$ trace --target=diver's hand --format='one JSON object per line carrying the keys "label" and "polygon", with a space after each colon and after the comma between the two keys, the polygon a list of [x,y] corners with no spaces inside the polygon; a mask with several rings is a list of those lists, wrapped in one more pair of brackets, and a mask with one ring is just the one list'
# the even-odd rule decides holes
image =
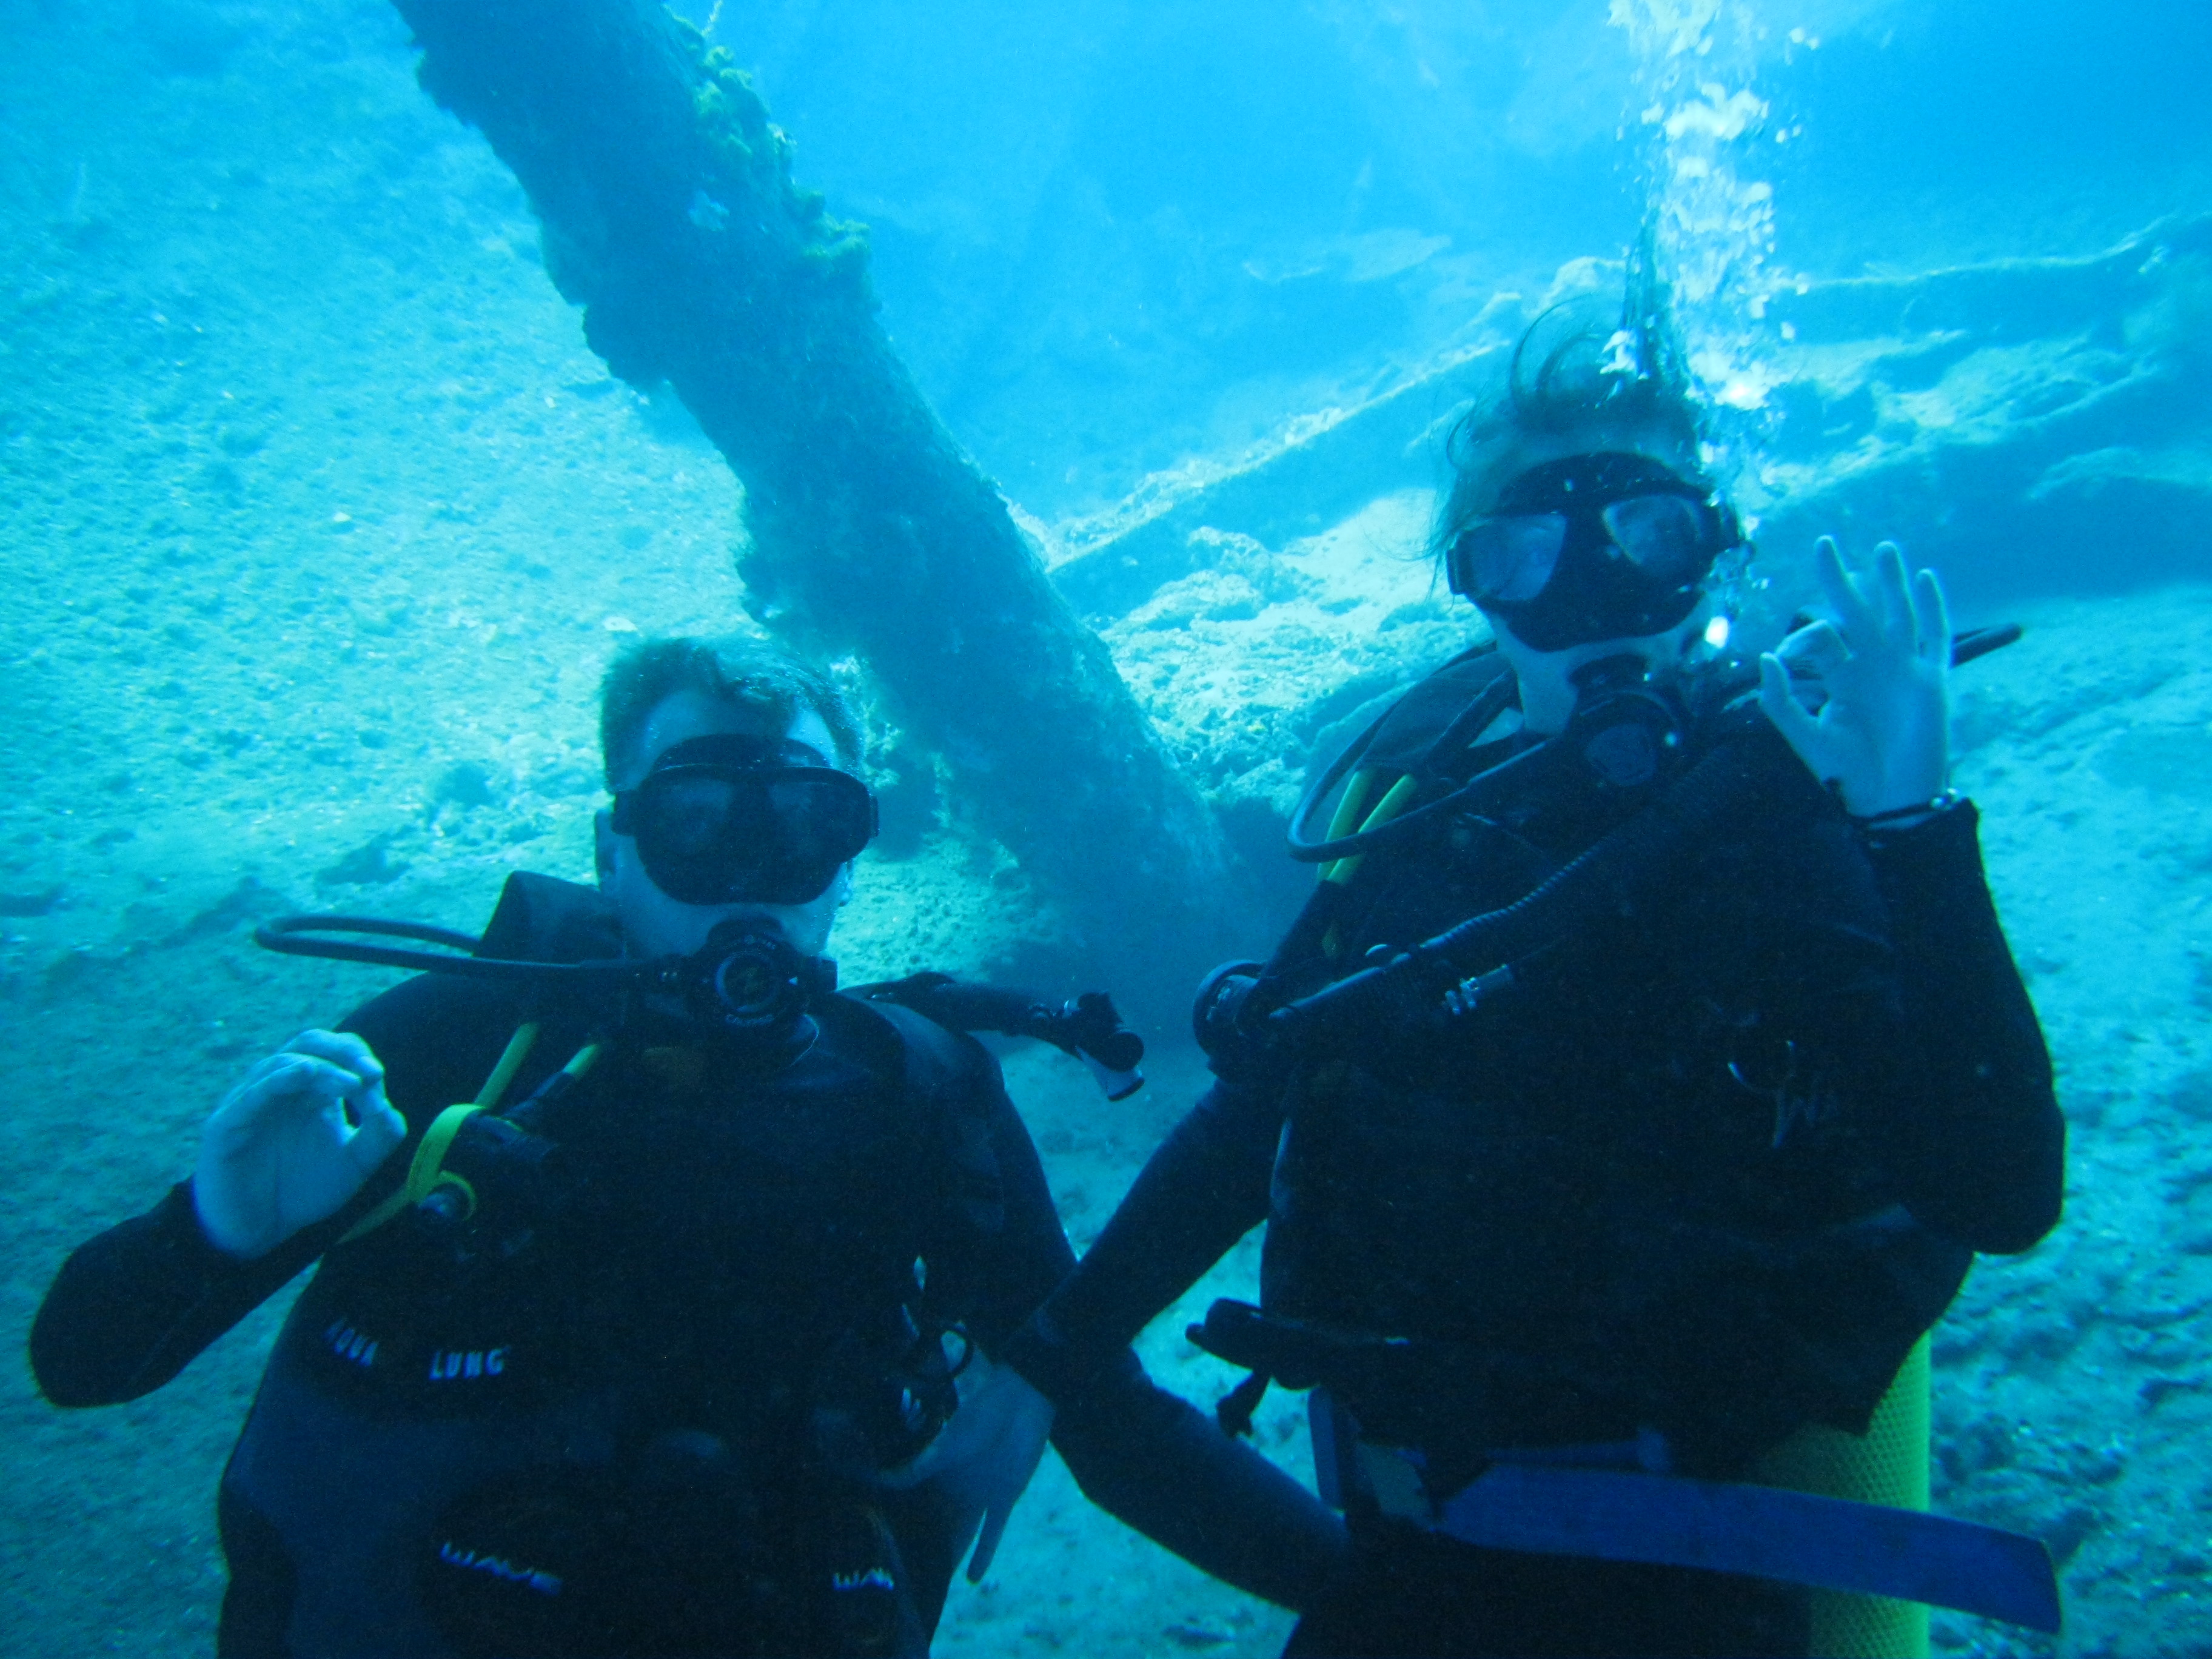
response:
{"label": "diver's hand", "polygon": [[383,1066],[365,1042],[353,1035],[310,1030],[258,1065],[219,1103],[204,1127],[191,1188],[201,1229],[219,1249],[244,1261],[258,1258],[301,1229],[334,1214],[406,1136],[405,1120],[385,1098]]}
{"label": "diver's hand", "polygon": [[959,1536],[980,1516],[981,1527],[966,1570],[969,1583],[980,1583],[991,1565],[1013,1508],[1040,1463],[1054,1419],[1054,1408],[1045,1397],[1011,1367],[997,1366],[963,1402],[939,1436],[910,1463],[882,1477],[886,1485],[904,1488],[933,1480],[951,1496],[963,1517]]}
{"label": "diver's hand", "polygon": [[[1855,577],[1845,567],[1834,539],[1822,537],[1815,551],[1820,583],[1835,617],[1801,629],[1761,659],[1760,708],[1815,776],[1837,788],[1847,811],[1863,818],[1929,804],[1947,787],[1948,770],[1948,682],[1952,635],[1944,595],[1934,573],[1924,568],[1909,578],[1902,550],[1892,542],[1879,545],[1871,574]],[[1812,710],[1792,690],[1790,665],[1808,670],[1826,697]]]}

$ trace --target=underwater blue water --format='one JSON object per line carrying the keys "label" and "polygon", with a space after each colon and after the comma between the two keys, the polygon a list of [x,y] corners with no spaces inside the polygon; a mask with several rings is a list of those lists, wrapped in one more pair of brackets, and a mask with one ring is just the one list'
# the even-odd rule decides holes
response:
{"label": "underwater blue water", "polygon": [[[1618,288],[1624,253],[1653,214],[1734,477],[1762,522],[1749,613],[1795,604],[1813,534],[1898,538],[1945,573],[1966,620],[2022,619],[2028,639],[1960,678],[1960,779],[1984,805],[1991,879],[2051,1037],[2075,1138],[2068,1222],[2024,1260],[1984,1265],[1937,1342],[1937,1505],[2051,1539],[2070,1597],[2064,1653],[2173,1656],[2211,1651],[2212,1346],[2212,7],[2161,0],[2106,9],[1981,0],[1218,0],[1182,8],[1120,0],[725,0],[712,24],[797,143],[797,175],[869,229],[884,322],[927,398],[1007,497],[1183,766],[1246,846],[1270,841],[1312,755],[1469,630],[1421,562],[1440,429],[1549,298]],[[7,1320],[21,1331],[63,1253],[181,1176],[206,1107],[251,1058],[386,983],[377,973],[257,957],[244,930],[277,910],[341,906],[477,927],[508,869],[586,877],[599,783],[590,699],[607,654],[640,633],[718,629],[738,617],[739,485],[666,389],[612,380],[551,284],[531,207],[498,159],[416,88],[404,29],[386,0],[0,0],[0,1051]],[[58,1417],[17,1368],[0,1396],[0,1647],[22,1654],[206,1650],[220,1589],[210,1493],[273,1329],[265,1310],[158,1396],[108,1413]],[[984,1590],[955,1601],[939,1650],[1271,1652],[1283,1621],[1117,1531],[1048,1471]],[[1064,945],[1050,896],[932,784],[901,855],[872,860],[839,944],[851,977],[1045,959]],[[1165,1046],[1152,1089],[1108,1119],[1082,1075],[1030,1052],[1009,1065],[1079,1246],[1191,1096],[1195,1068]],[[1166,1318],[1147,1340],[1155,1371],[1200,1400],[1227,1384]],[[1939,1620],[1942,1652],[2045,1652],[1990,1626]],[[1271,1452],[1303,1456],[1288,1403],[1260,1419]]]}

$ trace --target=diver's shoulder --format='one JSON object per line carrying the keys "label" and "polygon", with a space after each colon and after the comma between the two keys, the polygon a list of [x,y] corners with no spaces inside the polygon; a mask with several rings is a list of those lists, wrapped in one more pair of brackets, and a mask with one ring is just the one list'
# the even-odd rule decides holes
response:
{"label": "diver's shoulder", "polygon": [[1477,699],[1513,676],[1511,665],[1492,641],[1485,641],[1451,658],[1404,685],[1389,712],[1382,729],[1395,735],[1395,728],[1435,728],[1437,732],[1449,726]]}
{"label": "diver's shoulder", "polygon": [[491,981],[441,974],[422,974],[405,980],[356,1007],[337,1028],[360,1036],[389,1068],[398,1063],[446,1063],[467,1056],[485,1044],[501,1045],[529,1012],[517,988]]}
{"label": "diver's shoulder", "polygon": [[970,1034],[945,1026],[900,1003],[838,993],[818,1000],[811,1009],[830,1049],[860,1062],[905,1092],[924,1095],[997,1084],[1000,1075],[997,1060]]}

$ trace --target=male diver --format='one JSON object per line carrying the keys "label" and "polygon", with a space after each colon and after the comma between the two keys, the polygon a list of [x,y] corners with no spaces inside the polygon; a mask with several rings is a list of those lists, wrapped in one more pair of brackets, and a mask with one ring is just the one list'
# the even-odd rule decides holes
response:
{"label": "male diver", "polygon": [[[47,1397],[66,1407],[118,1402],[150,1392],[309,1263],[321,1263],[287,1320],[219,1491],[228,1582],[217,1645],[224,1656],[908,1656],[925,1652],[957,1561],[988,1510],[969,1574],[979,1576],[1048,1427],[1087,1493],[1213,1573],[1290,1605],[1328,1573],[1343,1529],[1304,1489],[1148,1380],[1126,1352],[1052,1407],[989,1355],[1073,1265],[1031,1145],[986,1050],[902,1009],[838,995],[823,952],[875,820],[854,716],[820,673],[752,643],[659,640],[629,648],[606,676],[601,734],[613,805],[597,820],[598,892],[532,876],[514,878],[476,954],[505,963],[641,964],[626,976],[415,977],[257,1065],[210,1117],[191,1178],[70,1257],[36,1318],[31,1358]],[[1017,1448],[1011,1477],[975,1449]]]}
{"label": "male diver", "polygon": [[[1781,1655],[1808,1651],[1814,1586],[1901,1571],[1883,1527],[1972,1528],[1771,1491],[1765,1462],[1812,1425],[1860,1434],[1979,1252],[2027,1250],[2058,1218],[2064,1138],[2044,1042],[1983,881],[1973,805],[1948,789],[1947,682],[1954,643],[1939,584],[1887,545],[1859,575],[1824,541],[1817,562],[1828,611],[1753,666],[1708,643],[1711,572],[1743,541],[1732,511],[1704,471],[1692,404],[1662,374],[1619,374],[1601,329],[1514,363],[1509,397],[1462,424],[1438,539],[1452,589],[1481,608],[1492,636],[1416,687],[1319,780],[1293,827],[1293,852],[1324,867],[1316,895],[1268,963],[1235,964],[1208,980],[1196,1016],[1218,1081],[1158,1152],[1078,1270],[1015,1338],[1008,1359],[1052,1398],[1071,1398],[1250,1226],[1267,1223],[1260,1309],[1220,1303],[1193,1338],[1255,1372],[1316,1393],[1316,1457],[1347,1511],[1352,1553],[1291,1640],[1298,1655]],[[2028,1616],[2056,1619],[2046,1560],[2032,1540],[1987,1535],[2026,1548]],[[1310,821],[1341,782],[1329,830],[1316,841]]]}

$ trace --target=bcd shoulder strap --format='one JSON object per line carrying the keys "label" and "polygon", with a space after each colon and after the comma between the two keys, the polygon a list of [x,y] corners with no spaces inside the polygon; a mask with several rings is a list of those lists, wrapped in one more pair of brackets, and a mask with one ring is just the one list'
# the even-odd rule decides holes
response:
{"label": "bcd shoulder strap", "polygon": [[1410,688],[1388,714],[1359,760],[1361,772],[1421,776],[1428,770],[1437,746],[1465,711],[1512,670],[1493,647],[1484,647],[1454,659]]}
{"label": "bcd shoulder strap", "polygon": [[[1408,690],[1362,739],[1328,829],[1330,841],[1374,830],[1455,787],[1457,779],[1448,775],[1451,760],[1466,752],[1482,734],[1465,728],[1486,726],[1511,697],[1510,666],[1492,645],[1484,645],[1455,657]],[[1364,853],[1355,852],[1322,866],[1316,900],[1329,908],[1365,862]],[[1338,942],[1333,916],[1304,931],[1332,957]]]}
{"label": "bcd shoulder strap", "polygon": [[940,1139],[956,1182],[956,1200],[968,1224],[980,1233],[994,1234],[1004,1228],[1005,1204],[1001,1170],[994,1144],[988,1107],[994,1092],[984,1074],[990,1063],[988,1054],[970,1036],[949,1031],[925,1017],[896,1003],[860,1000],[842,995],[834,1000],[837,1006],[872,1022],[889,1048],[896,1051],[895,1084]]}
{"label": "bcd shoulder strap", "polygon": [[568,963],[608,960],[623,954],[619,921],[612,903],[596,889],[530,872],[516,872],[509,875],[475,953],[480,957],[514,961]]}

